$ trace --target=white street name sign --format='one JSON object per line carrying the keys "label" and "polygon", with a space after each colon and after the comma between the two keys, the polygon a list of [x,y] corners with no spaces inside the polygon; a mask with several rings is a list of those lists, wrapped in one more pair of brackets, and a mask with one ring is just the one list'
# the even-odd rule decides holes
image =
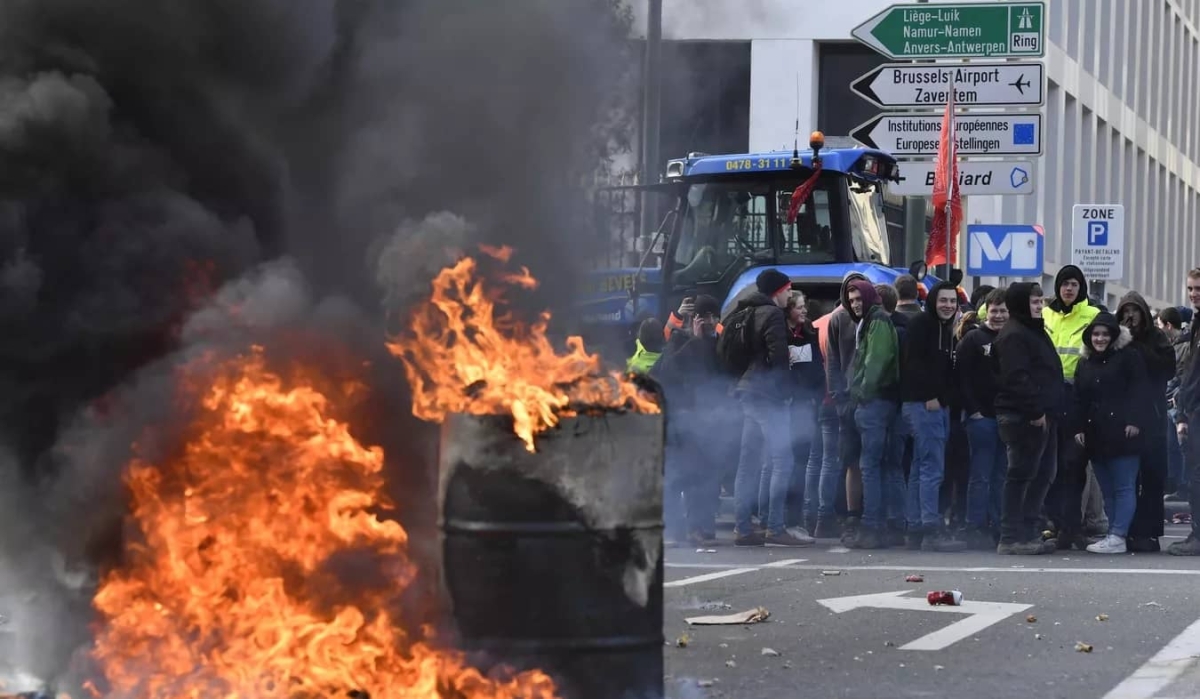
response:
{"label": "white street name sign", "polygon": [[1044,64],[1040,62],[1017,63],[925,64],[885,64],[861,76],[851,83],[851,90],[878,107],[937,107],[947,104],[952,83],[956,105],[960,107],[991,106],[1038,106],[1044,103],[1045,89]]}
{"label": "white street name sign", "polygon": [[[984,195],[1031,194],[1034,190],[1033,176],[1034,170],[1032,161],[1005,160],[1001,161],[958,161],[958,188],[963,196]],[[933,190],[936,163],[932,161],[901,162],[899,168],[900,181],[888,184],[888,191],[899,196],[930,196]]]}
{"label": "white street name sign", "polygon": [[1121,281],[1123,273],[1124,225],[1125,217],[1123,204],[1083,204],[1072,206],[1072,234],[1071,263],[1077,266],[1088,279],[1106,281]]}
{"label": "white street name sign", "polygon": [[[1041,136],[1042,116],[1038,113],[1010,113],[978,114],[959,114],[955,118],[955,133],[959,156],[1041,155],[1043,151]],[[898,156],[934,156],[937,152],[943,118],[941,114],[887,114],[878,116],[854,129],[850,135],[864,144]]]}
{"label": "white street name sign", "polygon": [[1015,603],[985,602],[966,600],[959,606],[932,606],[923,598],[904,597],[910,590],[818,600],[818,603],[836,613],[842,613],[862,608],[868,608],[968,615],[963,619],[901,646],[899,650],[939,651],[961,640],[975,635],[992,625],[1029,608],[1033,605]]}

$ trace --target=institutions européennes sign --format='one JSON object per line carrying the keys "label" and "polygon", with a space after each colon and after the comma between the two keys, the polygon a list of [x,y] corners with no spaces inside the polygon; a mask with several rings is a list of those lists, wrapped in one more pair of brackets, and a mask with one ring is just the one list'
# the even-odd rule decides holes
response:
{"label": "institutions europ\u00e9ennes sign", "polygon": [[1124,225],[1124,206],[1119,204],[1086,204],[1072,206],[1072,230],[1071,263],[1077,266],[1088,279],[1103,281],[1121,281],[1123,274]]}
{"label": "institutions europ\u00e9ennes sign", "polygon": [[945,105],[950,95],[950,85],[954,86],[956,107],[996,106],[1040,106],[1045,101],[1045,79],[1044,64],[1040,62],[1002,63],[943,64],[914,63],[906,64],[885,64],[861,76],[851,84],[851,90],[880,108],[937,107]]}
{"label": "institutions europ\u00e9ennes sign", "polygon": [[[1032,194],[1034,189],[1033,178],[1034,169],[1031,161],[1004,160],[1000,161],[958,161],[958,191],[964,196],[981,195]],[[901,196],[930,196],[933,190],[936,163],[932,161],[913,161],[900,163],[899,181],[888,184],[888,192]]]}
{"label": "institutions europ\u00e9ennes sign", "polygon": [[[1042,119],[1041,113],[1008,113],[978,114],[956,115],[954,124],[958,156],[1042,155],[1043,150],[1041,135]],[[939,114],[884,114],[857,126],[851,133],[852,137],[865,144],[896,156],[936,156],[943,117]]]}
{"label": "institutions europ\u00e9ennes sign", "polygon": [[984,58],[1039,57],[1045,53],[1045,3],[977,3],[941,3],[892,5],[854,29],[851,34],[859,41],[892,59]]}

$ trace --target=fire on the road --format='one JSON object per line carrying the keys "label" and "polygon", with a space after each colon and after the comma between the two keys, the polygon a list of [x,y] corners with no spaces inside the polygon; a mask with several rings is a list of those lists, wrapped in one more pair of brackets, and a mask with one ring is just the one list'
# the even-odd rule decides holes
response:
{"label": "fire on the road", "polygon": [[[492,287],[478,272],[478,262],[465,256],[453,266],[445,269],[434,279],[432,298],[412,314],[411,333],[394,338],[388,348],[404,362],[413,395],[413,414],[422,419],[439,423],[450,413],[512,415],[515,432],[533,452],[535,435],[555,426],[562,417],[574,417],[581,408],[630,409],[646,413],[658,413],[658,405],[620,373],[604,373],[599,356],[587,352],[580,337],[567,337],[565,353],[558,353],[546,334],[551,315],[544,311],[534,322],[526,324],[504,309],[503,288]],[[538,284],[525,267],[518,272],[495,275],[506,285],[529,289]],[[483,247],[484,253],[501,262],[508,262],[512,249]]]}
{"label": "fire on the road", "polygon": [[[429,630],[409,634],[388,611],[418,571],[406,553],[407,534],[397,522],[376,515],[389,507],[381,495],[383,451],[359,443],[338,415],[339,394],[319,391],[311,375],[299,368],[284,375],[269,370],[259,350],[200,375],[209,383],[182,447],[173,457],[154,463],[135,461],[127,471],[137,543],[128,547],[123,566],[106,574],[93,603],[102,617],[92,654],[101,674],[87,686],[93,695],[126,699],[174,699],[210,697],[303,698],[350,696],[462,699],[549,698],[556,693],[550,677],[537,671],[491,678],[466,665],[461,653],[434,648]],[[336,572],[338,556],[353,556],[380,573],[378,581],[344,580]]]}

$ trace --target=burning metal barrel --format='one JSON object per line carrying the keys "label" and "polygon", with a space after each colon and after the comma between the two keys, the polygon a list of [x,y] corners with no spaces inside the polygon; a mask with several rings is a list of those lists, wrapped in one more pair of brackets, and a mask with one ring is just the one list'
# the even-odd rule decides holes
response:
{"label": "burning metal barrel", "polygon": [[564,419],[557,429],[538,436],[535,454],[513,433],[511,418],[452,414],[443,424],[440,469],[443,584],[451,602],[462,648],[520,668],[538,667],[554,675],[563,696],[572,699],[657,699],[663,696],[663,632],[662,489],[664,422],[661,414],[605,413]]}

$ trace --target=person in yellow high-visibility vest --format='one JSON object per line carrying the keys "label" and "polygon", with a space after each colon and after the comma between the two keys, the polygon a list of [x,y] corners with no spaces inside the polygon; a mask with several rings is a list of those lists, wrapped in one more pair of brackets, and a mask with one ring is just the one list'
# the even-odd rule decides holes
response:
{"label": "person in yellow high-visibility vest", "polygon": [[[1072,386],[1076,369],[1082,356],[1084,332],[1101,310],[1089,302],[1087,281],[1081,270],[1073,265],[1066,265],[1060,269],[1055,279],[1055,298],[1043,311],[1044,326],[1060,358],[1066,383],[1063,409],[1073,401]],[[1064,429],[1057,438],[1057,474],[1047,500],[1047,510],[1057,529],[1057,548],[1085,550],[1087,545],[1083,530],[1082,496],[1087,480],[1087,460],[1083,450]]]}

